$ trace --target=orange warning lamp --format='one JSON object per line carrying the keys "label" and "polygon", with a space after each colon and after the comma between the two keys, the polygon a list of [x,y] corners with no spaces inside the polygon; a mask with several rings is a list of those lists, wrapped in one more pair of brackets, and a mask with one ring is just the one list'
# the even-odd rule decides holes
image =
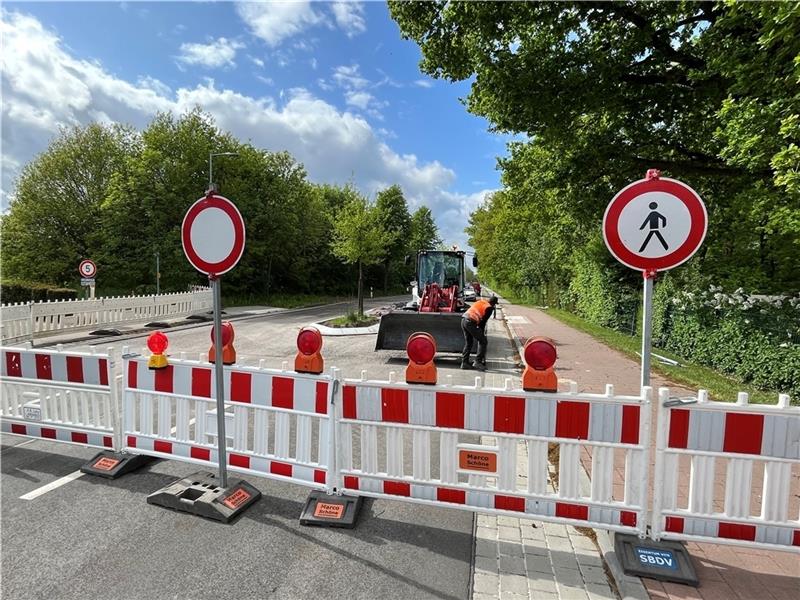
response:
{"label": "orange warning lamp", "polygon": [[557,358],[556,348],[551,340],[539,337],[529,339],[524,346],[523,355],[526,365],[522,380],[523,390],[530,391],[557,392],[558,380],[553,368]]}
{"label": "orange warning lamp", "polygon": [[[221,334],[223,347],[222,350],[222,360],[224,365],[233,365],[236,361],[236,352],[233,343],[235,335],[233,326],[230,322],[226,321],[222,323],[222,329]],[[211,340],[212,344],[209,353],[208,357],[209,362],[214,363],[216,359],[216,350],[214,345],[215,333],[214,326],[211,327]]]}
{"label": "orange warning lamp", "polygon": [[324,368],[324,361],[320,353],[323,341],[322,336],[318,329],[311,327],[304,327],[299,331],[296,344],[297,344],[298,352],[295,359],[295,372],[304,373],[321,374]]}
{"label": "orange warning lamp", "polygon": [[409,361],[406,371],[406,382],[411,383],[434,384],[437,382],[437,370],[433,361],[437,348],[435,340],[430,334],[422,332],[418,332],[411,335],[408,339],[406,349]]}
{"label": "orange warning lamp", "polygon": [[168,364],[167,358],[164,353],[169,344],[167,336],[160,331],[155,331],[147,338],[147,345],[151,352],[153,352],[148,361],[148,368],[153,370],[166,368]]}

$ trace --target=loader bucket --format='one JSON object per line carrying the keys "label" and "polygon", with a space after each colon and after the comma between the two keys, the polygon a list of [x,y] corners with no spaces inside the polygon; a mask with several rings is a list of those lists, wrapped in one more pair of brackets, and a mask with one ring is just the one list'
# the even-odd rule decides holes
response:
{"label": "loader bucket", "polygon": [[415,332],[425,332],[431,334],[435,339],[438,352],[461,352],[464,344],[464,339],[461,327],[462,313],[422,313],[406,311],[396,311],[385,314],[381,317],[375,350],[405,350],[408,338]]}

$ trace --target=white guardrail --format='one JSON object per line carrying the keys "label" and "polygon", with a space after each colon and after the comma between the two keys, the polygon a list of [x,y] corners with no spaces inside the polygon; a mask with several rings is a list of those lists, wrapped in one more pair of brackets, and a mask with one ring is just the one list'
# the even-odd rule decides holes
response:
{"label": "white guardrail", "polygon": [[207,288],[198,288],[189,292],[143,296],[107,297],[90,300],[68,300],[2,305],[0,317],[3,343],[11,343],[58,333],[65,331],[107,326],[127,322],[143,321],[184,316],[211,308],[213,302],[211,290]]}

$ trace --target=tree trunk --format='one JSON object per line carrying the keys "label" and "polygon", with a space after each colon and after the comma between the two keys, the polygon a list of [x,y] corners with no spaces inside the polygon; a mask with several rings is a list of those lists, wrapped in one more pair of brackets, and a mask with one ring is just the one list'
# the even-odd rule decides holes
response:
{"label": "tree trunk", "polygon": [[358,263],[358,312],[359,316],[363,316],[364,312],[363,306],[364,302],[363,293],[363,268],[360,260]]}
{"label": "tree trunk", "polygon": [[388,295],[388,289],[389,269],[389,265],[390,261],[387,259],[384,263],[384,295]]}

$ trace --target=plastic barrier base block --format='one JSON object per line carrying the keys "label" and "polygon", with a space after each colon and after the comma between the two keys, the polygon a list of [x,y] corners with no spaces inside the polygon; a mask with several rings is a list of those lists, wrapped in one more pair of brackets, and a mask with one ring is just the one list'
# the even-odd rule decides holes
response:
{"label": "plastic barrier base block", "polygon": [[685,584],[695,587],[699,586],[699,581],[690,556],[681,542],[661,540],[657,542],[649,539],[643,540],[634,535],[616,533],[615,538],[615,552],[620,559],[625,574]]}
{"label": "plastic barrier base block", "polygon": [[220,487],[218,478],[212,473],[202,471],[190,475],[167,486],[147,496],[148,503],[178,511],[189,513],[220,522],[229,523],[236,518],[261,497],[261,492],[249,483],[241,479],[229,480],[226,488]]}
{"label": "plastic barrier base block", "polygon": [[312,491],[309,495],[300,518],[300,525],[307,525],[346,528],[354,529],[363,499],[357,496],[331,495],[318,491]]}
{"label": "plastic barrier base block", "polygon": [[146,464],[156,459],[153,457],[105,450],[100,452],[80,468],[81,472],[110,479],[114,479],[120,476],[138,469]]}

